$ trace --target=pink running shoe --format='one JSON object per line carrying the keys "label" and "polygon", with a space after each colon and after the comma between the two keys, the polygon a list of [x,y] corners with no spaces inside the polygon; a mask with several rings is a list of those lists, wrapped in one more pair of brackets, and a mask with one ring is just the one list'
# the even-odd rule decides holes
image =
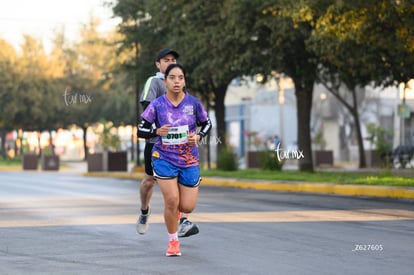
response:
{"label": "pink running shoe", "polygon": [[168,244],[168,248],[166,252],[166,256],[181,256],[180,247],[180,242],[177,240],[170,240]]}

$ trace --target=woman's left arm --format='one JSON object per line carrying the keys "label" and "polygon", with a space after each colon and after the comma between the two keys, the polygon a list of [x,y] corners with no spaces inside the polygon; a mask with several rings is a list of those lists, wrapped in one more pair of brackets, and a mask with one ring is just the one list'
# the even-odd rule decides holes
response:
{"label": "woman's left arm", "polygon": [[208,116],[207,119],[207,120],[203,122],[199,122],[198,121],[197,126],[201,127],[200,131],[196,134],[200,135],[200,140],[207,135],[209,131],[210,131],[212,127],[211,121]]}
{"label": "woman's left arm", "polygon": [[212,127],[211,121],[202,103],[198,100],[196,108],[196,114],[197,126],[202,128],[200,130],[197,134],[200,136],[200,140],[208,134]]}
{"label": "woman's left arm", "polygon": [[201,141],[203,137],[207,135],[211,128],[211,122],[209,118],[207,116],[207,120],[203,122],[197,122],[197,126],[201,127],[200,131],[197,133],[191,132],[188,136],[188,144],[191,146],[193,146],[197,144],[197,142]]}

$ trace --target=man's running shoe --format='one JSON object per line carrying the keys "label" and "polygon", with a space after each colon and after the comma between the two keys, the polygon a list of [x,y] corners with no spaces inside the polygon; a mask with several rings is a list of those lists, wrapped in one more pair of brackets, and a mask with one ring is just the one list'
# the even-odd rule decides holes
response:
{"label": "man's running shoe", "polygon": [[148,221],[150,214],[150,213],[148,210],[148,214],[144,215],[145,214],[140,213],[139,217],[136,223],[136,230],[138,234],[144,234],[147,232],[148,228]]}
{"label": "man's running shoe", "polygon": [[199,229],[197,225],[194,223],[185,218],[180,219],[180,223],[178,229],[178,237],[188,237],[195,234],[199,233]]}
{"label": "man's running shoe", "polygon": [[180,244],[178,240],[170,240],[168,244],[168,248],[166,252],[166,256],[181,256],[180,248]]}

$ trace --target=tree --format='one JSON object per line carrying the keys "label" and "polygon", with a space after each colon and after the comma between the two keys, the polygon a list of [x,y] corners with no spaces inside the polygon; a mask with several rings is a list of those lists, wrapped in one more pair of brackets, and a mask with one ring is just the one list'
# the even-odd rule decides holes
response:
{"label": "tree", "polygon": [[[203,93],[205,98],[211,99],[217,122],[217,131],[222,143],[218,145],[218,152],[222,151],[226,145],[225,107],[224,102],[228,85],[235,77],[246,74],[250,70],[249,63],[254,63],[254,56],[245,51],[251,35],[246,36],[245,30],[249,29],[242,26],[254,24],[254,14],[246,13],[249,8],[254,8],[255,4],[248,1],[229,1],[164,1],[152,2],[148,10],[154,32],[167,34],[167,44],[181,53],[180,62],[184,64],[189,73],[188,84],[190,92]],[[234,14],[248,14],[244,18],[243,25],[239,25],[232,21]],[[165,16],[166,12],[170,16]]]}
{"label": "tree", "polygon": [[317,57],[311,48],[307,47],[306,42],[311,38],[313,29],[314,23],[326,10],[330,1],[302,1],[298,2],[281,0],[279,1],[264,1],[262,11],[263,15],[258,19],[257,28],[259,35],[258,39],[264,41],[260,43],[266,47],[261,51],[263,51],[266,58],[268,71],[273,69],[286,74],[293,79],[295,87],[295,92],[297,103],[298,133],[298,146],[303,152],[304,158],[299,160],[299,169],[302,171],[312,171],[313,167],[310,130],[310,122],[313,93],[313,89],[317,74]]}
{"label": "tree", "polygon": [[[357,2],[337,2],[329,8],[325,14],[319,18],[315,25],[315,30],[307,45],[319,56],[320,71],[319,80],[346,108],[352,116],[355,122],[359,153],[359,167],[363,169],[366,165],[358,108],[357,88],[369,85],[382,86],[397,85],[401,82],[406,83],[414,74],[412,65],[414,61],[414,52],[413,47],[414,36],[412,30],[413,19],[408,1],[364,1],[363,3]],[[347,100],[348,94],[340,94],[340,87],[344,84],[350,92],[351,100]]]}
{"label": "tree", "polygon": [[[173,47],[183,54],[180,59],[186,66],[190,74],[189,86],[196,91],[209,94],[206,98],[212,98],[216,117],[218,134],[224,143],[219,145],[219,151],[225,146],[226,140],[224,113],[225,113],[224,101],[228,84],[236,77],[243,75],[251,75],[259,71],[268,76],[272,70],[279,69],[293,78],[295,83],[298,106],[298,117],[299,123],[298,136],[299,146],[304,149],[305,159],[300,160],[300,170],[313,170],[312,166],[310,130],[310,116],[313,84],[316,76],[316,65],[311,62],[314,56],[312,52],[306,50],[305,42],[311,34],[311,24],[307,18],[301,19],[304,7],[306,13],[312,9],[302,3],[293,4],[288,1],[228,1],[160,1],[154,2],[142,1],[139,15],[148,17],[145,26],[151,29],[153,36],[162,33],[166,35],[169,46]],[[315,16],[319,15],[317,1],[313,1]],[[117,3],[132,4],[125,0]],[[128,14],[128,10],[123,6],[123,11]]]}
{"label": "tree", "polygon": [[[140,119],[139,116],[141,112],[140,103],[140,94],[146,79],[156,71],[154,64],[155,60],[155,53],[160,49],[164,47],[165,37],[162,31],[157,31],[152,25],[152,20],[148,13],[148,5],[154,3],[143,0],[139,1],[131,0],[119,0],[111,4],[114,15],[121,18],[121,22],[117,31],[122,34],[122,38],[118,40],[120,45],[118,49],[118,54],[127,54],[126,58],[122,61],[123,68],[127,74],[126,76],[135,94],[135,110],[132,121],[137,125]],[[139,139],[137,139],[137,160],[136,164],[140,166],[140,152]]]}
{"label": "tree", "polygon": [[14,89],[14,79],[16,75],[15,68],[16,57],[16,53],[13,47],[8,43],[0,38],[0,71],[2,72],[0,75],[0,120],[1,146],[0,150],[3,158],[7,157],[6,156],[6,150],[5,146],[6,136],[7,132],[13,129],[13,120],[12,120],[14,108],[10,109],[9,104],[12,102],[13,98],[12,90]]}
{"label": "tree", "polygon": [[119,38],[117,34],[112,32],[104,33],[97,32],[100,24],[98,19],[91,17],[89,23],[84,25],[80,31],[80,40],[71,45],[64,47],[63,54],[66,68],[65,75],[63,80],[65,84],[64,95],[68,118],[65,120],[70,124],[75,124],[83,129],[84,135],[85,159],[87,156],[88,148],[86,148],[86,130],[92,124],[98,122],[102,119],[110,121],[116,126],[130,123],[133,115],[133,103],[130,99],[130,95],[129,84],[124,73],[119,69],[124,57],[117,55],[116,43]]}
{"label": "tree", "polygon": [[120,65],[124,60],[124,56],[118,56],[115,43],[119,35],[115,33],[108,33],[102,34],[98,32],[99,21],[92,17],[89,22],[81,30],[81,40],[73,43],[66,40],[63,31],[57,32],[54,39],[54,46],[50,55],[46,54],[41,43],[31,36],[26,35],[19,55],[14,51],[13,47],[0,39],[0,69],[4,72],[0,76],[2,84],[0,88],[0,128],[3,134],[12,129],[50,131],[75,124],[84,128],[86,142],[86,129],[90,124],[98,121],[102,118],[113,122],[115,126],[130,123],[133,116],[133,103],[130,99],[129,84],[126,80],[126,74],[120,70]]}
{"label": "tree", "polygon": [[[212,100],[217,122],[218,133],[225,142],[224,103],[227,86],[234,77],[245,75],[252,75],[260,71],[264,76],[272,76],[272,71],[283,72],[294,80],[297,101],[298,123],[298,146],[303,152],[304,158],[299,160],[299,169],[311,171],[313,167],[311,145],[310,124],[314,82],[324,79],[332,80],[332,84],[336,84],[338,80],[345,84],[355,93],[357,87],[365,85],[371,81],[389,82],[394,84],[398,80],[405,80],[412,75],[412,58],[407,49],[412,48],[412,8],[407,1],[375,1],[371,0],[360,3],[326,0],[313,0],[297,1],[281,0],[249,1],[245,0],[207,1],[142,1],[118,0],[119,16],[138,16],[142,19],[139,25],[135,25],[138,35],[132,33],[131,25],[128,33],[124,32],[130,41],[139,37],[141,50],[150,48],[151,36],[182,53],[180,60],[189,71],[189,87],[203,94],[205,98]],[[344,53],[350,45],[362,46],[359,51],[348,51],[346,56],[339,53],[338,60],[342,60],[340,65],[329,59],[334,58],[339,46]],[[352,6],[368,19],[358,29],[353,25],[358,21],[353,20]],[[388,38],[377,31],[383,29],[392,37],[398,36],[399,42],[397,46]],[[346,106],[353,112],[355,121],[359,121],[355,95],[353,105]],[[342,36],[324,36],[324,26],[326,35],[330,33],[331,28],[341,30]],[[345,59],[354,62],[346,71]],[[360,72],[358,79],[352,76]],[[356,32],[346,32],[355,28]],[[393,26],[388,30],[388,25]]]}

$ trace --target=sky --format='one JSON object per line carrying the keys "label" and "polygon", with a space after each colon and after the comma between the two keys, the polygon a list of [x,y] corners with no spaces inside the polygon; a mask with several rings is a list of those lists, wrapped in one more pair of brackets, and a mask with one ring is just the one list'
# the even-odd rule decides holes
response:
{"label": "sky", "polygon": [[47,51],[50,50],[54,31],[61,28],[63,26],[68,39],[73,40],[77,40],[77,36],[82,24],[87,23],[91,15],[102,20],[101,31],[109,30],[115,27],[117,20],[112,18],[112,13],[109,7],[103,7],[104,0],[0,0],[0,37],[13,45],[18,50],[23,40],[23,34],[28,34],[42,41]]}

